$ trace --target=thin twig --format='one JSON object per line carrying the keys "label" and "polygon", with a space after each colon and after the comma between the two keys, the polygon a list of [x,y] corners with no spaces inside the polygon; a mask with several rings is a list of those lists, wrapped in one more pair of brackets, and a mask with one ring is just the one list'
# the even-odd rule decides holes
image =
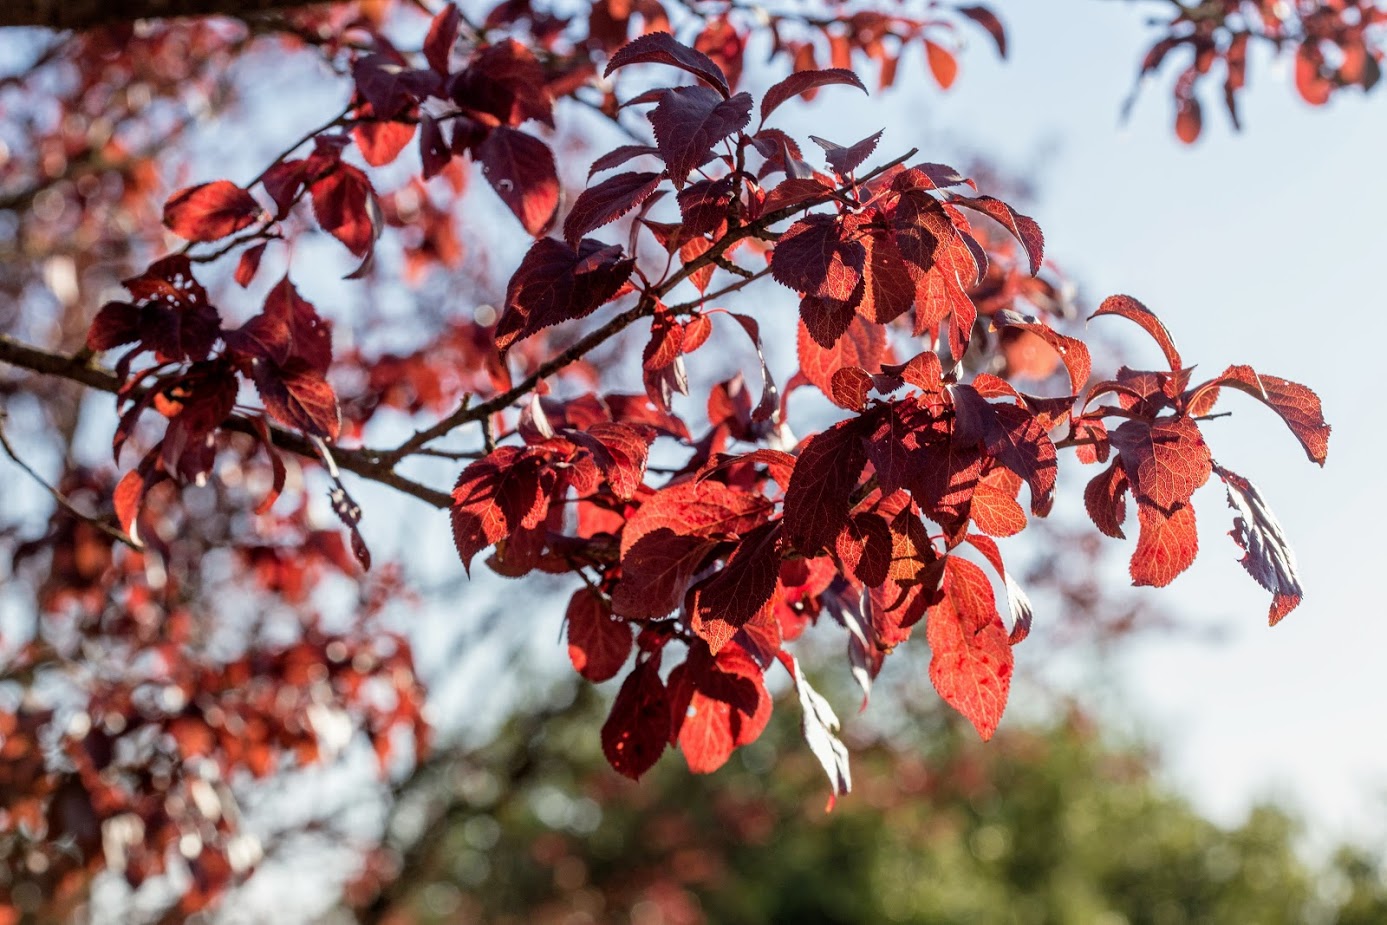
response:
{"label": "thin twig", "polygon": [[3,425],[5,418],[4,412],[0,410],[0,446],[9,458],[47,491],[59,506],[77,518],[88,523],[112,539],[128,546],[133,549],[143,551],[142,545],[122,530],[113,526],[100,517],[81,510],[67,496],[41,476],[37,471],[21,458],[9,441]]}
{"label": "thin twig", "polygon": [[[124,382],[111,371],[86,359],[47,351],[20,342],[0,334],[0,362],[39,373],[75,381],[99,391],[117,394]],[[451,496],[396,473],[393,468],[394,457],[384,451],[367,448],[334,447],[334,458],[339,468],[413,496],[437,508],[445,509],[451,506]],[[279,448],[311,460],[319,460],[319,454],[310,440],[297,433],[273,425],[269,427],[272,443]],[[231,416],[221,423],[220,429],[258,437],[256,425],[245,417]],[[141,394],[137,392],[128,396],[133,400]]]}

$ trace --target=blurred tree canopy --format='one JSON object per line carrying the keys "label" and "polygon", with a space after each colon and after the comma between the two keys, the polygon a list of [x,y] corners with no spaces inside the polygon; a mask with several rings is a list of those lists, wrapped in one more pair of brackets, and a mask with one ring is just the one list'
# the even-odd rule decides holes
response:
{"label": "blurred tree canopy", "polygon": [[1365,925],[1387,921],[1387,888],[1378,856],[1344,846],[1323,867],[1310,866],[1295,852],[1299,823],[1281,807],[1260,804],[1238,828],[1222,829],[1160,781],[1158,757],[1143,746],[1110,742],[1085,716],[1072,711],[1046,726],[1004,730],[987,746],[939,710],[923,710],[899,731],[854,744],[854,793],[826,814],[815,759],[795,743],[797,729],[780,720],[714,778],[692,775],[680,763],[664,762],[637,786],[611,775],[587,730],[601,700],[585,687],[561,711],[570,723],[545,710],[518,716],[488,745],[464,758],[440,759],[402,799],[388,846],[344,900],[359,920],[401,922],[571,923],[631,922],[637,925],[712,923],[1037,923],[1084,925],[1233,925],[1313,922]]}

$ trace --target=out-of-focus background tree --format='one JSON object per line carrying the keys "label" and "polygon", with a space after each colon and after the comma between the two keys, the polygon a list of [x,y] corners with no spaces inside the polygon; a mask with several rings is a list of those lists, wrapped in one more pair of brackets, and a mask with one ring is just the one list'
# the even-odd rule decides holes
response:
{"label": "out-of-focus background tree", "polygon": [[340,921],[595,924],[797,923],[950,925],[969,922],[1074,925],[1220,925],[1315,923],[1366,925],[1387,921],[1387,893],[1379,855],[1350,845],[1312,863],[1297,852],[1300,823],[1272,802],[1256,806],[1239,826],[1219,827],[1161,780],[1158,752],[1106,733],[1074,706],[1045,723],[1003,730],[988,744],[938,708],[909,709],[898,727],[854,739],[854,793],[826,814],[815,762],[798,744],[798,731],[782,717],[715,777],[691,775],[679,762],[665,762],[638,785],[615,778],[585,729],[603,710],[590,688],[562,685],[514,719],[485,748],[433,761],[397,806],[388,846],[374,857],[375,869],[402,873],[378,894],[368,876],[349,887]]}

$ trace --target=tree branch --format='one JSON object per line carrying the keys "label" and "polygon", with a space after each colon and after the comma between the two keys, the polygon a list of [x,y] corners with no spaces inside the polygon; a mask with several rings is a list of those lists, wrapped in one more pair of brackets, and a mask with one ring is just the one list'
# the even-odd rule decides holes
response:
{"label": "tree branch", "polygon": [[[81,355],[72,356],[43,350],[0,334],[0,362],[41,374],[74,381],[96,390],[114,394],[120,391],[123,381],[112,372]],[[393,470],[393,463],[399,458],[373,449],[333,447],[333,455],[339,468],[413,496],[439,509],[446,509],[453,503],[450,495],[400,475]],[[271,442],[278,448],[317,462],[319,455],[311,440],[299,434],[270,424]],[[234,416],[221,423],[221,429],[258,437],[255,423],[249,419]]]}
{"label": "tree branch", "polygon": [[279,9],[323,4],[331,0],[7,0],[0,4],[0,27],[35,26],[58,30],[79,30],[115,23],[127,23],[142,19],[218,15],[241,17]]}

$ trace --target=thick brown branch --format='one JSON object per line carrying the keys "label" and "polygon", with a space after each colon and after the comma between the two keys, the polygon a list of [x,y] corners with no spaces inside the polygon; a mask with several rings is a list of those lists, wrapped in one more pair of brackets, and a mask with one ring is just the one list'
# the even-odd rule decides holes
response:
{"label": "thick brown branch", "polygon": [[[92,362],[90,358],[49,352],[0,334],[0,362],[42,374],[74,381],[103,392],[117,393],[122,381],[111,371]],[[370,449],[333,447],[333,456],[339,468],[403,492],[441,509],[450,507],[452,496],[397,474],[389,462],[383,461],[384,454]],[[311,441],[299,434],[271,425],[271,440],[276,447],[307,459],[318,460],[318,451]],[[222,429],[257,436],[256,424],[245,418],[231,417],[222,424]]]}
{"label": "thick brown branch", "polygon": [[323,4],[327,0],[8,0],[0,5],[0,27],[19,26],[38,26],[57,30],[84,29],[114,23],[126,23],[148,18],[219,15],[243,17],[278,9]]}

